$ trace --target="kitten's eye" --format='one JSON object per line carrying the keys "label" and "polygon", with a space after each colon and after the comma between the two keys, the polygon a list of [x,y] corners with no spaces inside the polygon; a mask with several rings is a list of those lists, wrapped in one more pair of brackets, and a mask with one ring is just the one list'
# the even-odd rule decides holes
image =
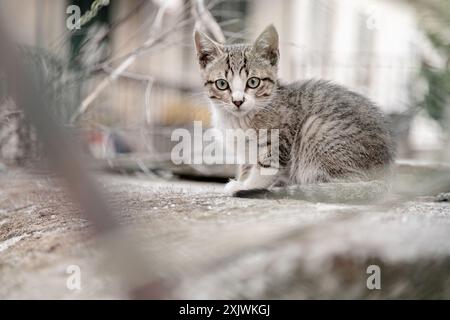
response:
{"label": "kitten's eye", "polygon": [[216,80],[215,83],[216,87],[220,90],[224,90],[228,89],[229,86],[227,81],[223,79],[218,79],[220,80]]}
{"label": "kitten's eye", "polygon": [[252,77],[248,79],[247,84],[248,87],[254,89],[258,87],[260,83],[260,79],[256,77]]}

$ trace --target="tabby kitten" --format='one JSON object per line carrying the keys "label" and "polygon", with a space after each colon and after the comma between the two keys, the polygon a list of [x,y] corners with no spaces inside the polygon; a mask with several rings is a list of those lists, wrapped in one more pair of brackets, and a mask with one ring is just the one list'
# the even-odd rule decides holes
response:
{"label": "tabby kitten", "polygon": [[218,43],[197,30],[194,35],[195,44],[204,84],[212,103],[213,124],[220,129],[256,129],[279,130],[279,169],[275,175],[262,175],[261,170],[267,164],[261,163],[241,166],[237,179],[229,182],[225,189],[227,193],[237,196],[242,195],[242,190],[255,190],[266,189],[280,184],[297,185],[313,184],[326,182],[370,180],[387,171],[394,158],[393,141],[384,117],[375,104],[364,97],[342,87],[323,80],[314,80],[300,81],[289,84],[281,84],[277,76],[279,57],[278,35],[274,25],[269,25],[253,44],[243,44],[227,45]]}

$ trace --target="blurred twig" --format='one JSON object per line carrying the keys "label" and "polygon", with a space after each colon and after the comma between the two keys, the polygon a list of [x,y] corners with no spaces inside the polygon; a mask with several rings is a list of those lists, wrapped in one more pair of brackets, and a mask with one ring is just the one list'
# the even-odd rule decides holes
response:
{"label": "blurred twig", "polygon": [[215,40],[221,43],[225,43],[225,37],[219,25],[209,10],[204,6],[204,0],[193,0],[194,2],[192,9],[192,14],[196,22],[195,24],[195,28],[207,33],[210,32]]}
{"label": "blurred twig", "polygon": [[[192,21],[196,21],[196,25],[203,29],[211,30],[210,31],[219,42],[224,42],[225,38],[219,25],[211,14],[208,8],[204,6],[204,2],[201,0],[192,0],[192,8],[193,17],[180,21],[174,28],[161,32],[164,15],[167,9],[168,3],[164,2],[159,8],[152,25],[150,35],[142,45],[126,55],[115,60],[123,60],[119,65],[112,70],[109,70],[109,75],[102,80],[95,88],[82,102],[78,110],[72,117],[70,122],[73,124],[77,121],[82,114],[84,114],[92,103],[108,85],[114,81],[132,65],[140,55],[146,52],[157,44],[163,42],[166,37],[177,29],[186,25]],[[108,61],[104,64],[109,64],[113,61]]]}
{"label": "blurred twig", "polygon": [[157,38],[157,35],[161,28],[164,14],[166,11],[168,6],[168,2],[164,2],[164,4],[160,6],[155,19],[152,25],[151,31],[152,31],[148,39],[144,42],[143,46],[134,52],[105,78],[101,81],[99,85],[83,100],[81,105],[78,111],[74,115],[71,120],[71,123],[73,123],[86,111],[89,106],[103,90],[121,74],[132,64],[135,62],[140,53],[140,49],[143,48],[149,47],[154,44]]}

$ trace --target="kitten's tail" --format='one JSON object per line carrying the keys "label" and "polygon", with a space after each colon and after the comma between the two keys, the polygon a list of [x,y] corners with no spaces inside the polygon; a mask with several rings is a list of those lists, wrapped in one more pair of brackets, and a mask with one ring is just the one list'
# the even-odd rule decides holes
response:
{"label": "kitten's tail", "polygon": [[314,202],[343,203],[363,203],[374,202],[381,199],[389,190],[389,185],[386,181],[380,180],[374,180],[370,181],[350,182],[339,182],[315,184],[303,185],[297,185],[285,187],[280,187],[268,189],[259,189],[241,190],[234,193],[233,196],[241,198],[277,199],[293,199],[304,200]]}

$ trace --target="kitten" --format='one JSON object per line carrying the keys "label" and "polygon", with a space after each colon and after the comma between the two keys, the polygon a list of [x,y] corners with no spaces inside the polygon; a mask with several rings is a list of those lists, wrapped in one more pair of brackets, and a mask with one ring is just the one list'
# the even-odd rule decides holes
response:
{"label": "kitten", "polygon": [[282,84],[277,77],[279,58],[278,34],[274,26],[270,25],[262,33],[253,44],[243,44],[227,45],[217,43],[201,32],[196,31],[194,37],[197,54],[205,87],[210,96],[214,125],[220,129],[256,129],[279,130],[279,156],[277,175],[262,175],[261,170],[268,164],[242,165],[236,179],[229,182],[224,190],[228,193],[237,196],[246,195],[245,190],[260,190],[270,188],[280,184],[301,185],[341,181],[357,181],[373,179],[388,171],[394,157],[394,144],[385,119],[375,104],[364,97],[342,87],[323,80],[311,80]]}

